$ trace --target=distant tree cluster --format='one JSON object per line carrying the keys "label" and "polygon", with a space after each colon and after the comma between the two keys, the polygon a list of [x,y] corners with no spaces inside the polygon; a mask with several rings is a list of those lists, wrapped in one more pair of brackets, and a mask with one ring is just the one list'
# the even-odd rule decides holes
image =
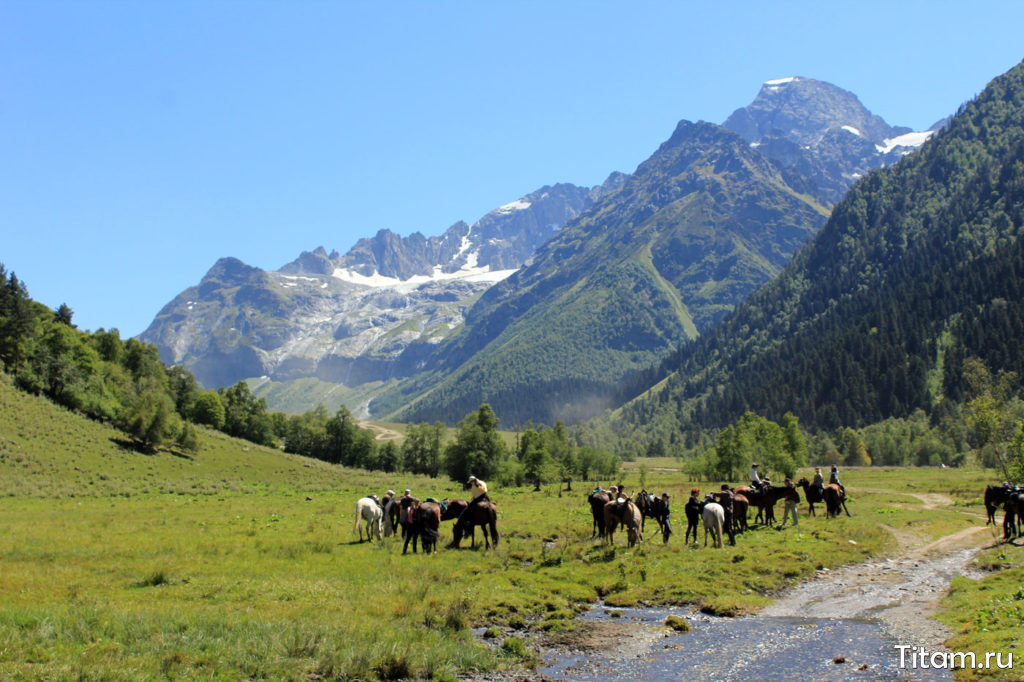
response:
{"label": "distant tree cluster", "polygon": [[513,448],[507,447],[497,431],[498,419],[490,405],[482,404],[478,411],[468,414],[459,424],[455,441],[447,446],[444,451],[446,473],[454,480],[466,480],[470,474],[486,479],[491,478],[506,485],[532,484],[538,491],[542,484],[558,481],[570,482],[575,479],[612,478],[621,470],[621,460],[618,456],[574,443],[560,420],[552,428],[538,427],[531,424],[517,439],[517,445]]}
{"label": "distant tree cluster", "polygon": [[0,265],[0,367],[14,378],[16,385],[27,392],[46,396],[57,403],[96,419],[114,423],[142,446],[152,448],[172,441],[185,450],[196,446],[195,431],[184,422],[176,407],[171,390],[171,378],[161,361],[155,347],[132,339],[122,340],[116,330],[85,333],[74,328],[72,310],[64,303],[55,311],[31,300],[23,282]]}

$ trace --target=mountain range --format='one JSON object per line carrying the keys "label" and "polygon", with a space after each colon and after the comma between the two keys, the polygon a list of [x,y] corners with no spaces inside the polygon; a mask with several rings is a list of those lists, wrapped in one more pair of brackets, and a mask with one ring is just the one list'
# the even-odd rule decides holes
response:
{"label": "mountain range", "polygon": [[994,80],[919,151],[894,166],[875,171],[853,187],[833,211],[827,223],[774,280],[749,297],[730,316],[693,343],[685,344],[662,366],[667,378],[610,416],[608,423],[624,438],[671,442],[696,428],[719,429],[749,410],[776,420],[791,411],[812,431],[864,425],[922,410],[936,421],[954,413],[968,391],[962,371],[967,357],[979,357],[988,367],[1024,376],[1024,205],[1024,67],[1023,63]]}
{"label": "mountain range", "polygon": [[830,209],[852,183],[876,168],[896,163],[931,135],[891,126],[865,109],[854,95],[828,83],[797,77],[765,82],[752,104],[733,113],[723,125],[681,121],[669,139],[630,175],[615,173],[599,188],[552,185],[498,208],[470,226],[459,221],[438,237],[400,236],[385,230],[359,242],[343,256],[319,247],[275,271],[258,270],[231,258],[218,261],[197,286],[189,288],[163,309],[141,338],[157,345],[165,362],[186,365],[205,386],[223,386],[248,378],[274,408],[298,410],[333,401],[379,416],[454,422],[486,400],[510,423],[585,419],[617,405],[630,381],[688,340],[706,332],[779,271],[825,221]]}

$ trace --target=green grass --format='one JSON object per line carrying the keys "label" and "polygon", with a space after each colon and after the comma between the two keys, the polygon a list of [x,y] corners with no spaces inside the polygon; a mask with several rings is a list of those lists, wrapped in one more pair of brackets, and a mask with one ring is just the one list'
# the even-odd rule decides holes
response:
{"label": "green grass", "polygon": [[[953,578],[949,594],[943,602],[945,609],[938,617],[956,633],[947,643],[952,651],[975,652],[978,661],[984,660],[986,652],[1002,652],[1004,664],[1008,659],[1007,654],[1013,652],[1014,666],[1012,670],[985,670],[985,679],[1019,680],[1023,653],[1019,648],[1020,634],[1024,629],[1024,558],[1021,547],[1004,544],[985,550],[978,555],[975,563],[981,569],[992,573],[979,581],[963,577]],[[956,673],[956,680],[973,680],[982,678],[981,671],[961,670]]]}
{"label": "green grass", "polygon": [[[119,432],[18,392],[0,378],[0,679],[313,678],[451,678],[464,673],[534,665],[533,636],[572,630],[575,616],[601,597],[611,608],[643,604],[687,604],[720,614],[744,613],[765,605],[777,591],[823,568],[887,552],[895,542],[879,522],[931,537],[963,527],[962,510],[980,513],[980,473],[946,470],[844,471],[854,517],[829,520],[802,518],[797,529],[757,530],[740,536],[737,547],[717,550],[682,545],[681,506],[690,487],[719,487],[688,480],[672,459],[631,463],[622,477],[631,490],[638,489],[641,463],[649,489],[673,495],[676,535],[667,546],[655,538],[633,549],[594,542],[583,482],[570,493],[554,487],[493,490],[503,540],[496,551],[441,549],[436,556],[402,556],[399,540],[359,544],[352,533],[354,500],[370,492],[411,487],[418,496],[462,496],[460,486],[446,480],[348,470],[202,431],[200,452],[187,457],[164,450],[149,456],[126,447]],[[925,512],[919,491],[949,494],[967,506]],[[503,645],[489,646],[472,637],[472,627],[496,628]],[[899,492],[858,493],[888,487]]]}

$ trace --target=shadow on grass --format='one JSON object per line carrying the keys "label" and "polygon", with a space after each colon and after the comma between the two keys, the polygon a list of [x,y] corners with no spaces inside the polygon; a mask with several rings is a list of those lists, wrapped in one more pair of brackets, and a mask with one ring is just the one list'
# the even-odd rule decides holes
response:
{"label": "shadow on grass", "polygon": [[[159,454],[160,450],[146,445],[134,440],[125,438],[112,437],[108,439],[122,450],[150,456],[154,456]],[[188,460],[194,460],[193,456],[177,450],[171,449],[164,449],[163,451],[176,457]]]}

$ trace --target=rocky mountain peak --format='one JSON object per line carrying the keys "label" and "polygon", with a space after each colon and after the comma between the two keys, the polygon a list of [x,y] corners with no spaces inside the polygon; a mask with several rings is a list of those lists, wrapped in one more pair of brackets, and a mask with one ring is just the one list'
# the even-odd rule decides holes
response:
{"label": "rocky mountain peak", "polygon": [[738,133],[749,142],[757,142],[770,135],[781,135],[803,145],[817,145],[828,130],[839,129],[877,143],[907,133],[910,129],[891,126],[880,117],[871,113],[853,93],[826,82],[804,77],[790,77],[765,81],[754,101],[746,107],[738,109],[725,121],[724,126]]}

